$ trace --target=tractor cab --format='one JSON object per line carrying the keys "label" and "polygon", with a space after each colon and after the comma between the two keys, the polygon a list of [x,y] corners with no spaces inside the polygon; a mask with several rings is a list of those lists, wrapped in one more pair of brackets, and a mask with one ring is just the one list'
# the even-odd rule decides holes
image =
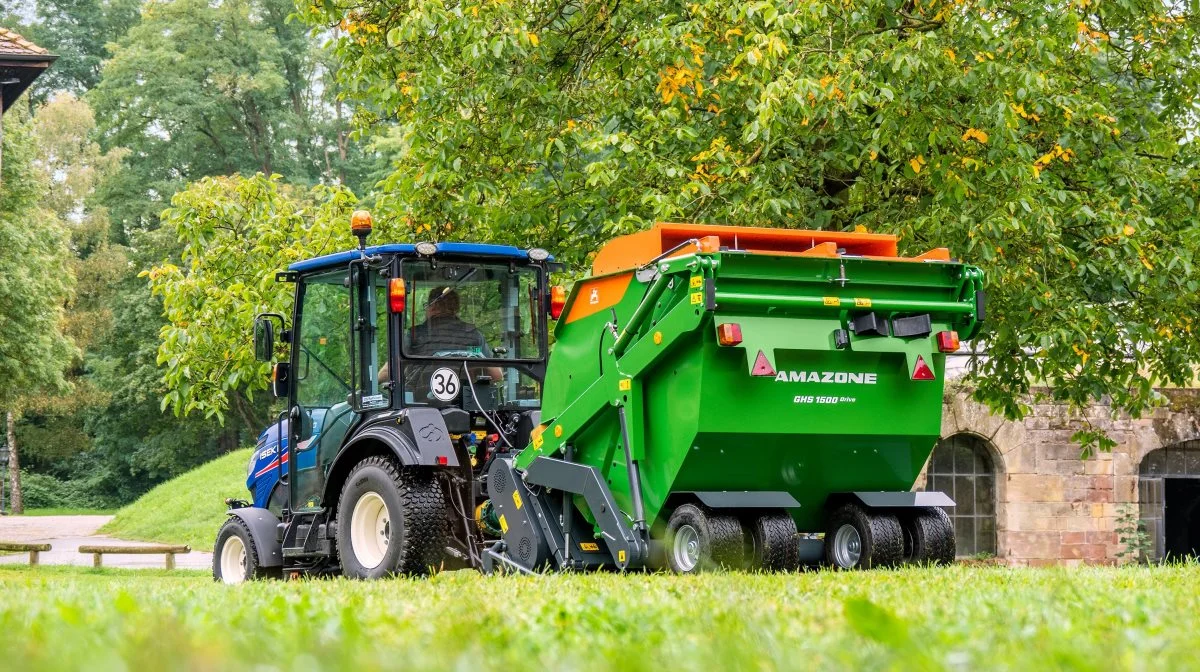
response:
{"label": "tractor cab", "polygon": [[[257,317],[254,330],[256,356],[267,362],[286,347],[289,357],[273,365],[273,394],[287,401],[287,411],[261,435],[248,471],[247,486],[253,495],[253,506],[232,509],[269,511],[271,534],[280,538],[283,566],[315,570],[336,555],[335,512],[348,475],[367,457],[381,457],[397,468],[436,472],[441,495],[472,511],[486,496],[478,479],[493,457],[526,446],[539,422],[540,399],[548,351],[547,323],[561,311],[563,294],[548,285],[548,273],[559,267],[545,250],[486,244],[436,243],[365,245],[370,218],[360,211],[351,222],[360,248],[293,263],[277,280],[295,283],[293,315],[264,314]],[[460,529],[454,531],[464,559],[474,554],[474,541]]]}

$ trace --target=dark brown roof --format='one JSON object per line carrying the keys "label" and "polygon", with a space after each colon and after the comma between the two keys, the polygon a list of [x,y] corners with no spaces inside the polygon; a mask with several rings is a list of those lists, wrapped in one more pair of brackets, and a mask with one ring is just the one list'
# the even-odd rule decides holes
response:
{"label": "dark brown roof", "polygon": [[14,32],[10,30],[0,27],[0,103],[0,114],[7,110],[25,90],[57,57]]}
{"label": "dark brown roof", "polygon": [[0,26],[0,55],[5,56],[45,56],[49,54],[47,50],[36,45],[15,32],[4,28]]}

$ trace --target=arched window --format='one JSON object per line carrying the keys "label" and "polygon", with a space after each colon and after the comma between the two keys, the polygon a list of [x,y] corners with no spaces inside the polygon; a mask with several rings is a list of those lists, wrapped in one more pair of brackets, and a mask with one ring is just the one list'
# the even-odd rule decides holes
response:
{"label": "arched window", "polygon": [[995,555],[997,551],[996,517],[997,483],[996,473],[989,449],[983,439],[970,434],[959,434],[940,440],[932,454],[927,471],[926,490],[943,492],[955,500],[956,506],[946,509],[955,527],[957,555],[961,557],[983,554]]}
{"label": "arched window", "polygon": [[1152,558],[1195,556],[1200,553],[1200,492],[1200,441],[1193,440],[1150,451],[1139,464],[1139,510],[1146,532],[1153,547]]}

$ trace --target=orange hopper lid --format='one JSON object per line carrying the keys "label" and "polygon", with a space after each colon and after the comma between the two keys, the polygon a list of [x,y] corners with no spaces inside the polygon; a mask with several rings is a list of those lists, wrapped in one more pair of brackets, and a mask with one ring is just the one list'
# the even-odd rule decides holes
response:
{"label": "orange hopper lid", "polygon": [[[837,258],[839,248],[847,255],[903,261],[949,261],[949,251],[944,248],[937,248],[914,258],[898,257],[897,236],[886,234],[858,233],[719,225],[670,223],[657,223],[648,230],[615,238],[599,250],[593,262],[593,276],[641,267],[684,242],[712,237],[718,238],[720,247],[752,253]],[[696,252],[695,248],[689,246],[678,251],[680,255]]]}

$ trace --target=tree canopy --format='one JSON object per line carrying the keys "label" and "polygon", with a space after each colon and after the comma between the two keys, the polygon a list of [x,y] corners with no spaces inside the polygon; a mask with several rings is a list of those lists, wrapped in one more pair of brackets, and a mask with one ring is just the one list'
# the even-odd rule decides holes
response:
{"label": "tree canopy", "polygon": [[661,2],[320,0],[304,14],[317,26],[335,31],[344,93],[361,105],[360,124],[389,128],[377,145],[393,166],[381,187],[377,216],[407,224],[414,235],[518,241],[546,246],[579,268],[598,241],[665,219],[900,233],[910,252],[941,245],[986,270],[991,302],[986,349],[973,378],[977,396],[1015,417],[1032,385],[1047,384],[1054,398],[1080,404],[1109,393],[1118,408],[1138,413],[1154,401],[1153,385],[1190,383],[1200,344],[1191,334],[1197,306],[1196,249],[1198,46],[1196,4],[1133,0],[1052,2],[971,0],[832,2]]}

